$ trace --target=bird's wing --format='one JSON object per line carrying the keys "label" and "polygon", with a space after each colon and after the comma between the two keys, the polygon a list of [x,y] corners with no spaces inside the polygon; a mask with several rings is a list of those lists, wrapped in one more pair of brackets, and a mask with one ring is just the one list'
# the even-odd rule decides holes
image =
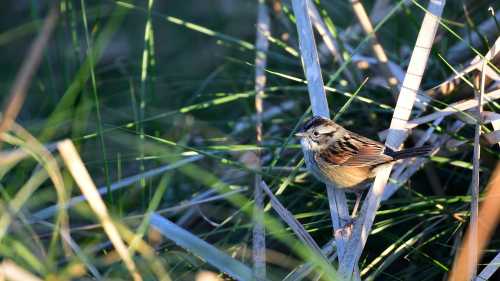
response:
{"label": "bird's wing", "polygon": [[359,167],[376,165],[392,161],[393,159],[391,156],[384,154],[385,146],[382,144],[351,132],[348,132],[344,138],[329,146],[320,153],[316,153],[317,161],[325,162],[331,165],[346,166]]}

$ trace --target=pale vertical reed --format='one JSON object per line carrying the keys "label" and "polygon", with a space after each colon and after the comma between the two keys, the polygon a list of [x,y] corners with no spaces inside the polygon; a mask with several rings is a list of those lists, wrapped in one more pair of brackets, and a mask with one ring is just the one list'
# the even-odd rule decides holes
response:
{"label": "pale vertical reed", "polygon": [[[309,7],[308,9],[309,1],[293,0],[292,5],[296,20],[302,63],[307,81],[308,91],[312,109],[314,115],[329,118],[330,114],[326,97],[315,41],[310,19],[308,15]],[[342,235],[340,230],[343,226],[345,220],[349,215],[344,191],[327,185],[327,191],[334,232],[340,234],[336,236],[337,249],[339,253],[343,253],[344,246],[347,239],[346,235]]]}
{"label": "pale vertical reed", "polygon": [[[407,134],[406,124],[409,118],[416,99],[419,88],[438,26],[439,26],[439,20],[445,4],[445,0],[431,0],[423,20],[411,58],[409,66],[399,94],[396,106],[391,122],[389,134],[386,141],[386,145],[395,149],[399,149]],[[349,281],[353,275],[354,270],[358,262],[369,235],[385,186],[389,178],[392,167],[391,164],[378,172],[372,187],[369,192],[363,204],[360,216],[355,223],[352,236],[348,243],[344,259],[341,261],[339,270],[342,278]]]}
{"label": "pale vertical reed", "polygon": [[[146,108],[147,104],[146,100],[147,92],[150,86],[150,80],[149,75],[151,75],[150,71],[151,61],[151,53],[150,44],[152,44],[153,36],[152,13],[152,8],[154,4],[154,0],[148,0],[147,9],[147,18],[144,30],[143,49],[141,61],[141,74],[140,79],[141,83],[140,85],[138,119],[139,117],[138,131],[139,129],[139,143],[140,159],[141,157],[139,168],[142,174],[145,170],[144,161],[143,159],[145,155],[144,152],[144,128],[143,121],[145,117]],[[145,179],[141,179],[140,184],[142,188],[146,188],[146,183]],[[147,199],[145,195],[143,199]],[[146,191],[144,190],[143,196]]]}
{"label": "pale vertical reed", "polygon": [[[256,120],[256,142],[257,146],[262,146],[262,136],[263,138],[262,119],[264,91],[266,84],[266,79],[265,70],[267,62],[267,53],[269,45],[268,38],[270,35],[270,18],[268,9],[264,0],[258,0],[258,7],[257,17],[256,40],[255,75],[255,90],[256,94],[255,98]],[[255,200],[253,219],[254,217],[252,254],[253,258],[253,267],[255,276],[257,280],[262,280],[266,279],[266,251],[265,230],[263,222],[264,218],[264,195],[261,186],[262,176],[256,172],[254,180],[254,202]],[[257,170],[261,168],[261,152],[256,151],[258,157],[256,165]]]}

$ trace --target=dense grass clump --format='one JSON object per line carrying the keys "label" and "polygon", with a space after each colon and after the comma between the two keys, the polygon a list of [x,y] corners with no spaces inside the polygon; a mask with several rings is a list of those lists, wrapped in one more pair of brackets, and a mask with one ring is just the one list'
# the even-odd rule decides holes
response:
{"label": "dense grass clump", "polygon": [[[67,280],[71,279],[176,280],[337,280],[352,273],[346,261],[353,260],[354,276],[366,280],[446,280],[457,267],[473,271],[459,274],[495,279],[500,243],[496,223],[494,196],[500,125],[499,91],[500,11],[496,1],[430,1],[278,1],[84,1],[61,0],[57,1],[4,1],[0,10],[1,87],[3,104],[0,127],[0,276],[10,280]],[[402,107],[411,112],[402,129],[409,131],[400,143],[406,147],[433,144],[433,156],[395,164],[384,195],[365,194],[365,201],[380,203],[365,208],[343,243],[338,224],[347,222],[342,209],[353,204],[354,194],[333,193],[307,172],[295,132],[304,119],[318,112],[318,104],[310,101],[325,94],[327,103],[319,103],[337,123],[362,135],[397,146],[394,121]],[[412,91],[417,92],[416,101],[400,101]],[[460,260],[468,248],[481,253]],[[311,10],[301,16],[297,11],[302,3]],[[358,246],[359,257],[347,257]],[[314,34],[306,33],[309,21]]]}

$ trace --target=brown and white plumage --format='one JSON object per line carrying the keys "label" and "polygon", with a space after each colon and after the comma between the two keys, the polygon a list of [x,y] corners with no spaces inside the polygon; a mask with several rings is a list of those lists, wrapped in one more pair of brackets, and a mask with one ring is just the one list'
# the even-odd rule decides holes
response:
{"label": "brown and white plumage", "polygon": [[385,164],[401,159],[427,155],[431,152],[431,146],[426,146],[415,148],[404,149],[400,151],[395,151],[378,142],[362,136],[348,130],[326,118],[316,116],[305,122],[296,136],[301,137],[301,144],[304,154],[306,164],[310,172],[317,178],[326,184],[333,183],[336,187],[352,191],[356,193],[356,202],[351,216],[355,216],[361,197],[361,183],[375,176],[378,168]]}
{"label": "brown and white plumage", "polygon": [[320,180],[327,183],[334,183],[340,188],[356,188],[359,184],[368,179],[374,177],[377,168],[385,164],[401,159],[409,158],[417,156],[428,155],[432,147],[428,146],[406,149],[399,151],[395,151],[387,147],[381,143],[370,139],[350,131],[330,120],[322,117],[315,116],[306,122],[297,134],[301,138],[301,142],[303,149],[306,163],[310,171]]}

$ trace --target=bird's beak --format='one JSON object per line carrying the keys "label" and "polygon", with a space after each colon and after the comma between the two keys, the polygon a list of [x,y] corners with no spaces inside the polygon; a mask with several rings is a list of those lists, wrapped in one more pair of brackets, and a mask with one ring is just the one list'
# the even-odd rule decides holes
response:
{"label": "bird's beak", "polygon": [[298,132],[294,135],[297,137],[305,137],[306,135],[306,133],[304,132]]}

